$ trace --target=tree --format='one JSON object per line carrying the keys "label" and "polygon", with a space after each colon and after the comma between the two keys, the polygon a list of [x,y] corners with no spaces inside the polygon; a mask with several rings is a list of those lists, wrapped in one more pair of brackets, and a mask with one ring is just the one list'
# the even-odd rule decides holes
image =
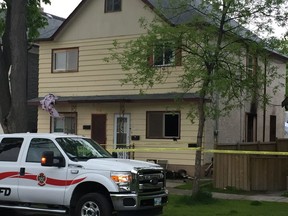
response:
{"label": "tree", "polygon": [[[272,33],[271,18],[283,25],[287,17],[285,0],[258,0],[254,1],[240,0],[197,0],[193,1],[183,0],[165,0],[163,1],[149,1],[157,15],[151,23],[145,18],[140,19],[141,26],[147,30],[148,33],[126,43],[115,41],[111,56],[105,61],[117,61],[127,73],[123,83],[132,83],[142,91],[153,86],[158,83],[165,82],[165,78],[173,73],[173,69],[178,66],[177,54],[181,49],[183,74],[178,81],[180,91],[184,94],[188,92],[197,92],[199,99],[197,107],[192,107],[189,115],[192,121],[198,119],[197,146],[201,149],[204,129],[206,118],[216,119],[247,102],[255,106],[262,105],[269,103],[269,96],[263,93],[263,87],[271,84],[273,80],[281,76],[274,67],[267,65],[266,76],[258,62],[267,62],[269,52],[265,49],[266,43],[246,28],[253,27],[259,34],[264,31]],[[159,56],[156,52],[162,44],[174,50],[174,61],[171,67],[153,67],[147,60],[152,55]],[[201,150],[196,153],[194,181],[192,195],[196,195],[199,189],[199,182],[201,167]],[[248,54],[253,58],[252,65],[246,65],[245,60]],[[280,86],[273,86],[275,92]],[[253,73],[248,69],[253,66]]]}
{"label": "tree", "polygon": [[[42,27],[46,24],[46,20],[42,17],[40,9],[40,0],[4,0],[1,6],[0,32],[2,36],[2,49],[0,49],[0,90],[1,94],[0,101],[0,122],[5,133],[20,132],[27,132],[27,57],[27,53],[29,46],[29,42],[38,37],[38,29]],[[44,0],[43,3],[50,3],[50,0]]]}
{"label": "tree", "polygon": [[[269,47],[279,50],[279,52],[280,52],[285,55],[288,56],[288,34],[286,35],[283,36],[285,37],[280,38],[273,36],[267,39],[268,43],[269,43]],[[288,97],[288,64],[286,66],[286,87],[285,96]],[[285,106],[286,110],[287,112],[287,106]]]}

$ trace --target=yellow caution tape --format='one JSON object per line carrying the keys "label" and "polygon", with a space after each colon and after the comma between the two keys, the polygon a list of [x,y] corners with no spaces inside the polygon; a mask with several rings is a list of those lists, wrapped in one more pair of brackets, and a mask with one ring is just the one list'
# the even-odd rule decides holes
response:
{"label": "yellow caution tape", "polygon": [[106,149],[110,152],[154,152],[169,151],[173,151],[188,150],[197,151],[195,150],[200,150],[200,148],[137,148],[135,149]]}
{"label": "yellow caution tape", "polygon": [[[257,151],[237,150],[227,150],[207,149],[202,149],[202,152],[205,153],[209,153],[228,154],[232,154],[259,155],[273,155],[288,156],[288,152],[284,152],[264,151]],[[153,152],[172,151],[194,151],[201,150],[201,148],[197,147],[199,148],[146,148],[126,149],[106,149],[110,152]]]}

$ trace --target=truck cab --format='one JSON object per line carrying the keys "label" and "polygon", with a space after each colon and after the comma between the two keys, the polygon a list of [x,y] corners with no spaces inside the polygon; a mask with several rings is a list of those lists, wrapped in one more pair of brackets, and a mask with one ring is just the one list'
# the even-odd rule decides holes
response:
{"label": "truck cab", "polygon": [[21,133],[17,134],[0,134],[0,215],[2,209],[19,209],[67,214],[68,212],[71,216],[102,215],[106,216],[115,214],[119,215],[129,213],[133,214],[156,215],[161,213],[168,200],[168,192],[166,188],[165,170],[159,165],[142,161],[113,158],[111,154],[91,139],[81,136],[62,134],[46,134]]}

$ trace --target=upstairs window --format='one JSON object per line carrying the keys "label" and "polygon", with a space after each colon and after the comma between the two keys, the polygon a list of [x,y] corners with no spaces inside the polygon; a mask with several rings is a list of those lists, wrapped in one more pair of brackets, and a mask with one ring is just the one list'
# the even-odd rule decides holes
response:
{"label": "upstairs window", "polygon": [[153,56],[152,54],[149,58],[149,64],[153,66],[160,66],[158,67],[165,66],[173,66],[171,65],[180,66],[181,64],[182,54],[181,49],[176,46],[173,43],[169,42],[158,41],[154,46],[153,51]]}
{"label": "upstairs window", "polygon": [[146,115],[146,122],[147,120],[146,127],[146,138],[151,139],[179,139],[180,137],[180,112],[172,112],[152,111],[148,111]]}
{"label": "upstairs window", "polygon": [[248,72],[252,75],[256,73],[258,65],[258,61],[256,56],[249,54],[247,54],[246,61],[246,66],[247,72]]}
{"label": "upstairs window", "polygon": [[173,63],[174,53],[172,46],[170,43],[160,43],[156,45],[154,49],[154,65],[157,66],[163,66],[170,65]]}
{"label": "upstairs window", "polygon": [[52,50],[53,61],[52,65],[53,63],[52,71],[55,72],[73,72],[78,71],[78,61],[79,49],[77,48],[70,48],[68,49],[60,49]]}
{"label": "upstairs window", "polygon": [[122,11],[121,10],[121,0],[105,0],[105,13],[114,12]]}

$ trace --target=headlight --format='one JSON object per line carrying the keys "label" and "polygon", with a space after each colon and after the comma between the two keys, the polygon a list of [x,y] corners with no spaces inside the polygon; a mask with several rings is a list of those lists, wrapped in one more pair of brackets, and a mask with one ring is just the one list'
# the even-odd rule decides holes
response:
{"label": "headlight", "polygon": [[127,192],[131,190],[132,176],[133,175],[129,172],[111,172],[111,179],[118,185],[119,191],[123,191]]}

